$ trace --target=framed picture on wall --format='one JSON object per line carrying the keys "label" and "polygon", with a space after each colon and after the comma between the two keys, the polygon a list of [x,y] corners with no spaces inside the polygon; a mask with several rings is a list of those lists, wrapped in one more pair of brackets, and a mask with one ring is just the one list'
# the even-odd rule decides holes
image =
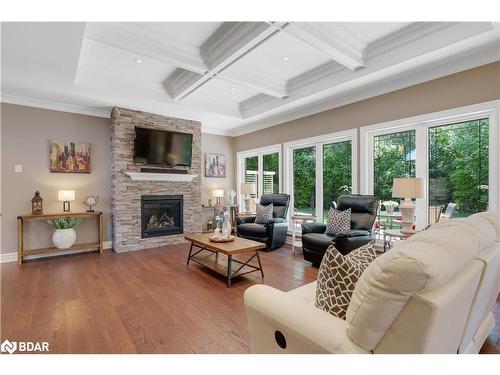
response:
{"label": "framed picture on wall", "polygon": [[91,151],[90,143],[57,141],[50,141],[50,157],[49,155],[50,169],[50,173],[90,173],[90,149]]}
{"label": "framed picture on wall", "polygon": [[220,178],[226,178],[226,159],[225,155],[219,154],[213,154],[205,153],[205,177]]}

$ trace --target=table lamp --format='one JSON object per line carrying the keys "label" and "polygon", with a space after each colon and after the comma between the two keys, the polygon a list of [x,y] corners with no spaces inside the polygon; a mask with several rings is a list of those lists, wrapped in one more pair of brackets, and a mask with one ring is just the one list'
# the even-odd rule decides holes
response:
{"label": "table lamp", "polygon": [[393,183],[393,197],[404,198],[404,203],[399,206],[400,211],[402,215],[402,224],[401,233],[414,233],[413,227],[415,212],[415,206],[412,201],[412,198],[419,198],[423,197],[423,184],[424,186],[423,178],[394,178]]}
{"label": "table lamp", "polygon": [[254,183],[242,183],[241,186],[241,193],[245,196],[244,200],[245,204],[245,210],[246,212],[250,212],[251,208],[250,209],[253,199],[250,194],[256,194],[256,184]]}
{"label": "table lamp", "polygon": [[221,200],[220,198],[224,197],[224,190],[222,189],[215,189],[214,188],[212,196],[216,198],[216,204],[219,205],[221,204]]}
{"label": "table lamp", "polygon": [[75,199],[75,191],[73,190],[62,190],[58,191],[58,201],[62,201],[63,203],[63,211],[65,212],[69,212],[70,210],[70,201],[74,201]]}

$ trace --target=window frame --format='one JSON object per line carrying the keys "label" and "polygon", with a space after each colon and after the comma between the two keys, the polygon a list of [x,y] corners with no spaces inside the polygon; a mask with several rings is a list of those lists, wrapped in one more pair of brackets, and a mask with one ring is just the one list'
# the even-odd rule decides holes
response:
{"label": "window frame", "polygon": [[484,118],[488,118],[489,124],[489,187],[488,204],[490,210],[498,210],[499,198],[499,182],[500,170],[498,145],[500,144],[498,127],[500,126],[498,114],[500,110],[500,100],[486,102],[407,118],[366,126],[360,128],[360,146],[361,150],[360,157],[360,189],[363,194],[373,194],[373,172],[374,168],[373,147],[373,140],[375,136],[394,133],[409,130],[415,130],[416,134],[415,142],[416,146],[416,177],[424,177],[424,197],[416,200],[417,229],[425,228],[428,219],[428,182],[429,178],[428,161],[428,152],[429,148],[428,139],[428,131],[430,127],[442,126]]}
{"label": "window frame", "polygon": [[356,128],[348,130],[336,132],[314,137],[306,138],[284,143],[284,156],[283,160],[284,166],[283,170],[286,171],[285,188],[285,192],[290,194],[290,210],[289,221],[291,224],[291,217],[293,213],[294,206],[293,167],[293,150],[309,147],[316,147],[316,214],[318,221],[323,221],[323,145],[347,141],[351,141],[351,188],[353,193],[357,193],[358,189],[358,133]]}
{"label": "window frame", "polygon": [[264,190],[263,167],[263,156],[271,154],[278,153],[279,174],[279,188],[280,192],[283,191],[283,173],[282,150],[282,144],[275,144],[269,146],[251,149],[237,152],[237,203],[242,211],[243,210],[244,204],[241,192],[241,185],[245,180],[245,159],[251,157],[258,157],[258,192],[260,192],[256,199],[259,200]]}

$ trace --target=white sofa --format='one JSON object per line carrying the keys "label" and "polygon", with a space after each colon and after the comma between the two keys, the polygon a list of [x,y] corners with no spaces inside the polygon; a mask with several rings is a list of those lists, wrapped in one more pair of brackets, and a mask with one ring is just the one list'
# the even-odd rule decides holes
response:
{"label": "white sofa", "polygon": [[246,290],[244,299],[248,318],[252,353],[477,353],[495,324],[492,313],[492,309],[500,289],[500,261],[499,222],[497,214],[488,212],[473,215],[465,219],[458,219],[436,224],[428,230],[418,233],[377,258],[365,271],[357,284],[348,308],[346,321],[314,307],[316,281],[286,293],[265,285],[255,285]]}

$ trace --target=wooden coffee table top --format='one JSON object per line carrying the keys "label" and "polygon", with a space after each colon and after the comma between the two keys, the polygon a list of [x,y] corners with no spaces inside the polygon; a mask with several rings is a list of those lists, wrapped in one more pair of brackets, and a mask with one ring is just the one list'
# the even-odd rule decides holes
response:
{"label": "wooden coffee table top", "polygon": [[185,235],[185,239],[203,247],[229,255],[239,254],[249,252],[253,252],[257,250],[266,249],[266,244],[246,239],[240,237],[236,237],[234,241],[229,242],[225,243],[221,243],[211,242],[208,238],[214,234],[212,233],[204,233],[200,234],[189,234]]}

